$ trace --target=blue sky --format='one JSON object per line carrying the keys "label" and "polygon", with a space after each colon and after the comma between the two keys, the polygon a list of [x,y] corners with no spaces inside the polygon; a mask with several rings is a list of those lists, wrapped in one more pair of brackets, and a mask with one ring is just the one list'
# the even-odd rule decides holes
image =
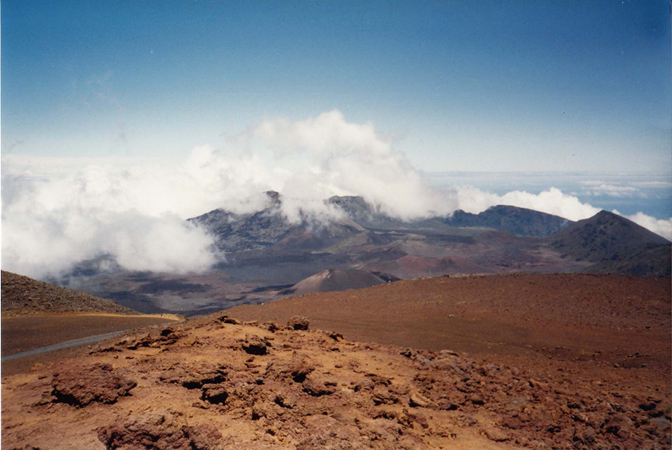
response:
{"label": "blue sky", "polygon": [[184,220],[220,207],[235,212],[253,212],[267,205],[266,189],[284,193],[283,211],[290,220],[300,220],[302,210],[328,217],[323,200],[333,195],[360,195],[393,216],[405,219],[448,214],[458,209],[477,213],[499,203],[529,208],[574,220],[586,219],[602,209],[613,210],[672,240],[672,122],[670,2],[653,0],[339,1],[3,0],[2,5],[2,268],[37,277],[68,272],[79,261],[110,254],[126,269],[183,272],[207,269],[213,261],[211,238]]}
{"label": "blue sky", "polygon": [[420,171],[578,171],[667,174],[671,171],[670,4],[665,1],[475,1],[379,2],[107,1],[103,2],[7,0],[2,3],[2,154],[65,156],[154,156],[179,158],[201,143],[226,148],[226,139],[271,116],[300,120],[337,108],[349,122],[373,123],[381,135],[394,137],[396,145]]}

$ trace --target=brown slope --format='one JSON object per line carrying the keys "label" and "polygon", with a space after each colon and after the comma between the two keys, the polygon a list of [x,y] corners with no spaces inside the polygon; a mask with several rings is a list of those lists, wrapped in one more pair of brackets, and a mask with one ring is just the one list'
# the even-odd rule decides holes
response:
{"label": "brown slope", "polygon": [[[481,355],[528,358],[539,353],[563,359],[582,358],[600,351],[597,359],[607,364],[646,363],[669,372],[671,291],[669,279],[625,276],[570,274],[545,275],[537,274],[517,274],[458,277],[442,277],[403,281],[356,291],[315,294],[268,303],[262,306],[243,306],[232,309],[231,314],[246,320],[271,320],[284,321],[296,314],[306,315],[320,328],[337,330],[354,339],[437,350],[446,347]],[[651,361],[628,359],[634,353],[648,354]]]}
{"label": "brown slope", "polygon": [[138,314],[137,312],[122,306],[113,301],[100,298],[81,292],[59,287],[24,276],[2,270],[2,316],[11,316],[41,313],[96,312],[122,314]]}
{"label": "brown slope", "polygon": [[44,353],[20,356],[21,352],[38,350],[43,347],[66,343],[82,339],[114,332],[120,332],[134,328],[175,322],[184,318],[172,315],[142,315],[111,301],[80,292],[58,287],[9,272],[2,271],[2,358],[14,356],[2,362],[2,373],[5,375],[29,371],[34,363],[53,360],[66,354],[71,350],[60,350],[55,353]]}

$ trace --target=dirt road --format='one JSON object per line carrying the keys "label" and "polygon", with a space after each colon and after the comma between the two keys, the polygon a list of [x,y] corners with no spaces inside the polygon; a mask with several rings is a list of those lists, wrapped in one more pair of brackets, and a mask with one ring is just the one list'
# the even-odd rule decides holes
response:
{"label": "dirt road", "polygon": [[[105,338],[101,335],[110,337],[124,331],[142,327],[178,322],[182,318],[172,315],[121,315],[104,313],[100,314],[89,313],[85,314],[45,314],[8,317],[2,317],[2,371],[4,376],[29,370],[33,363],[41,362],[40,354],[60,350],[79,345],[85,345]],[[29,360],[21,360],[16,356],[21,354]]]}

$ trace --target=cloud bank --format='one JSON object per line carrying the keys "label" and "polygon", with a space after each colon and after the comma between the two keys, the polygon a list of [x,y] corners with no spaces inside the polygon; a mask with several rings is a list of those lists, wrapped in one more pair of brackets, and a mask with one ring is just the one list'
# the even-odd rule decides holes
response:
{"label": "cloud bank", "polygon": [[[639,212],[634,215],[626,216],[625,217],[631,220],[639,225],[664,237],[669,240],[672,240],[672,218],[668,219],[657,219],[640,212]],[[615,209],[613,213],[620,214]]]}
{"label": "cloud bank", "polygon": [[[360,124],[348,122],[339,111],[335,110],[301,121],[292,121],[282,118],[266,120],[229,140],[225,148],[195,147],[184,161],[175,162],[141,159],[117,159],[29,158],[3,154],[2,201],[2,268],[39,278],[67,273],[80,261],[104,256],[113,258],[124,269],[185,273],[206,270],[216,259],[211,250],[213,238],[184,220],[221,207],[238,213],[258,211],[267,205],[266,190],[276,190],[284,195],[283,212],[291,220],[299,220],[299,209],[308,210],[319,216],[334,217],[335,213],[321,201],[333,195],[360,195],[391,216],[406,219],[449,214],[457,209],[478,213],[493,205],[504,204],[533,209],[575,220],[586,219],[600,210],[553,187],[538,194],[519,191],[498,195],[469,186],[461,186],[445,189],[434,187],[389,140],[383,139],[370,123]],[[672,238],[672,220],[659,220],[639,213],[630,219],[668,238]]]}
{"label": "cloud bank", "polygon": [[[112,256],[121,267],[132,270],[145,270],[183,273],[204,270],[216,261],[210,249],[212,238],[183,220],[178,214],[166,211],[158,213],[139,209],[147,200],[141,192],[134,191],[132,186],[144,183],[128,182],[130,174],[110,172],[101,167],[90,167],[64,179],[32,182],[12,176],[3,176],[3,193],[2,264],[4,269],[39,278],[63,275],[81,261]],[[6,196],[9,188],[18,185],[24,188],[18,192],[10,188],[10,199]]]}

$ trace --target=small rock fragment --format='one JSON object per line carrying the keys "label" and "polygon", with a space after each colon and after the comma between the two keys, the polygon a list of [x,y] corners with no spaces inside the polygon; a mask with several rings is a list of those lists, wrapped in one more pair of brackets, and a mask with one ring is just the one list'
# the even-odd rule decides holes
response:
{"label": "small rock fragment", "polygon": [[216,320],[222,323],[233,324],[237,325],[241,323],[239,320],[232,318],[227,315],[223,315],[216,319]]}
{"label": "small rock fragment", "polygon": [[294,316],[289,319],[288,324],[288,328],[295,330],[309,330],[309,319],[303,316]]}
{"label": "small rock fragment", "polygon": [[278,378],[290,377],[295,382],[300,383],[304,382],[308,374],[312,373],[315,369],[315,366],[305,358],[294,358],[289,361],[278,361],[269,363],[266,369],[266,376],[272,375]]}
{"label": "small rock fragment", "polygon": [[296,403],[295,399],[291,396],[287,394],[281,393],[280,393],[275,396],[274,402],[281,407],[291,409],[295,407]]}
{"label": "small rock fragment", "polygon": [[497,442],[501,442],[508,441],[510,438],[506,433],[497,427],[492,426],[485,428],[484,433],[487,438],[493,441]]}
{"label": "small rock fragment", "polygon": [[328,335],[329,337],[338,342],[344,340],[344,336],[340,333],[334,332],[330,332]]}
{"label": "small rock fragment", "polygon": [[267,340],[263,339],[256,335],[246,335],[246,339],[242,346],[243,350],[249,354],[256,355],[266,355],[268,352],[268,348],[270,344]]}
{"label": "small rock fragment", "polygon": [[208,424],[188,426],[183,419],[166,411],[154,412],[140,416],[131,416],[127,421],[120,425],[113,425],[97,428],[98,439],[104,444],[107,449],[161,449],[184,450],[200,449],[217,450],[222,448],[221,440],[222,436],[214,426]]}
{"label": "small rock fragment", "polygon": [[415,392],[410,395],[409,404],[412,407],[419,407],[426,408],[430,406],[431,405],[431,401],[417,392]]}
{"label": "small rock fragment", "polygon": [[398,397],[392,393],[386,388],[381,386],[375,386],[373,390],[371,398],[372,398],[374,405],[391,404],[399,403],[400,401]]}
{"label": "small rock fragment", "polygon": [[274,333],[280,329],[280,328],[276,322],[270,321],[268,322],[263,322],[265,323],[261,326],[267,330]]}
{"label": "small rock fragment", "polygon": [[203,386],[202,399],[210,403],[215,404],[224,404],[229,395],[225,388],[219,385],[214,385],[210,384]]}
{"label": "small rock fragment", "polygon": [[308,378],[303,384],[303,388],[304,392],[317,397],[325,395],[330,395],[334,393],[335,389],[336,383],[330,382],[324,382],[320,380],[312,379]]}

